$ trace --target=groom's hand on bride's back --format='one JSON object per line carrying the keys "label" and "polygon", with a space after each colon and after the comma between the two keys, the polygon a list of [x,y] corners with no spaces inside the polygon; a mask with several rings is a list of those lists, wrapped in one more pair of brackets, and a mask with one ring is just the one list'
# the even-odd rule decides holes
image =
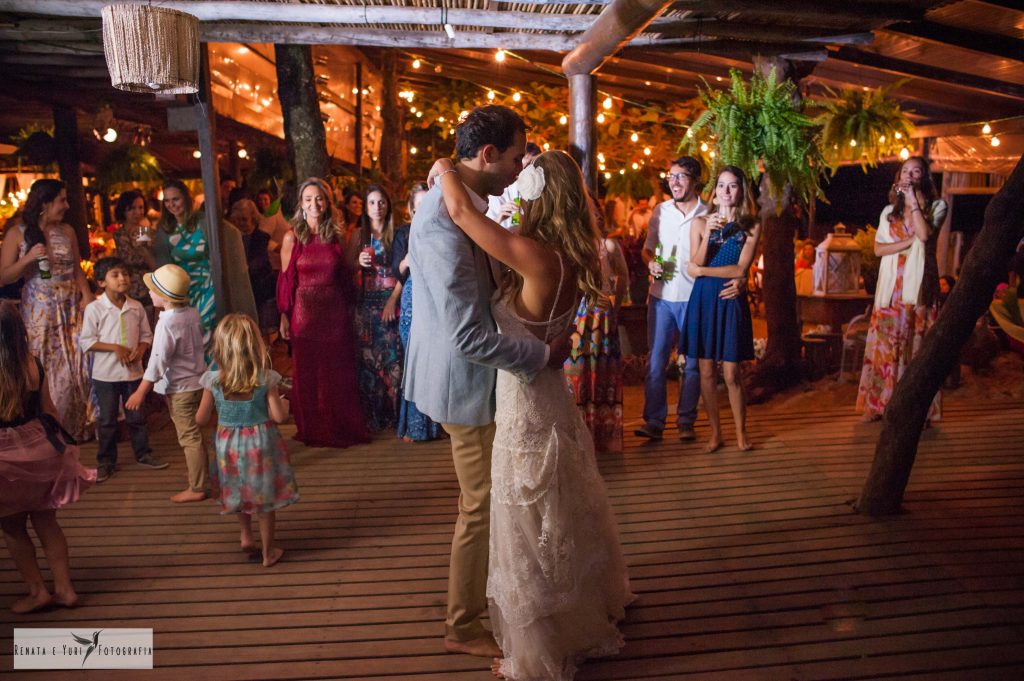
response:
{"label": "groom's hand on bride's back", "polygon": [[574,329],[570,326],[549,342],[549,353],[548,366],[552,368],[561,368],[565,361],[570,355],[572,344],[572,334]]}

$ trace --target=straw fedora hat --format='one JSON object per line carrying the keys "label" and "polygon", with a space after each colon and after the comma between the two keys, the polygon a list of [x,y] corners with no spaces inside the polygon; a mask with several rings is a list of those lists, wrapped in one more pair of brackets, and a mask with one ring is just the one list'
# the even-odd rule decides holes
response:
{"label": "straw fedora hat", "polygon": [[162,266],[152,273],[143,274],[143,280],[148,289],[174,302],[185,302],[189,300],[188,293],[190,282],[190,277],[180,266],[173,264],[168,264]]}

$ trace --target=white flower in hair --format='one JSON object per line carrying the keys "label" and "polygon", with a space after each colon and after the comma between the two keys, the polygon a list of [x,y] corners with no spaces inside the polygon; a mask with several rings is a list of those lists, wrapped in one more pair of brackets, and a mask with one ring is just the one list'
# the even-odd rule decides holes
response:
{"label": "white flower in hair", "polygon": [[539,198],[545,187],[545,177],[543,169],[535,165],[531,164],[524,169],[520,174],[516,182],[517,190],[522,200],[531,201]]}

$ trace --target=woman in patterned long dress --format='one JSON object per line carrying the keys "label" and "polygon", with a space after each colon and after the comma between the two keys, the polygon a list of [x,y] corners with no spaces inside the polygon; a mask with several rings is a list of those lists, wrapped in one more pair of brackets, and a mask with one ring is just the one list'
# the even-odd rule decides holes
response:
{"label": "woman in patterned long dress", "polygon": [[[925,335],[935,322],[938,314],[939,282],[936,249],[937,237],[947,211],[946,203],[937,198],[932,178],[925,159],[911,156],[901,166],[889,195],[889,204],[881,212],[874,250],[881,260],[856,407],[866,422],[881,417],[897,383],[919,349]],[[928,412],[929,422],[941,419],[941,391],[936,393]]]}
{"label": "woman in patterned long dress", "polygon": [[320,178],[308,178],[299,186],[299,208],[292,222],[293,229],[284,236],[282,246],[282,270],[277,287],[277,302],[281,314],[280,327],[281,337],[292,342],[292,378],[291,405],[296,425],[295,439],[309,446],[342,448],[369,440],[358,398],[355,341],[352,322],[355,298],[352,266],[359,241],[345,242],[340,224],[335,220],[333,194],[329,186]]}
{"label": "woman in patterned long dress", "polygon": [[131,280],[129,295],[146,307],[148,312],[152,312],[152,303],[148,290],[143,281],[143,274],[156,270],[156,262],[153,253],[153,233],[145,221],[146,211],[146,203],[142,192],[134,189],[122,193],[117,200],[114,211],[115,224],[112,228],[117,256],[126,262],[130,268]]}
{"label": "woman in patterned long dress", "polygon": [[[37,180],[32,186],[24,208],[24,223],[16,229],[9,230],[4,240],[0,268],[3,285],[25,278],[22,294],[21,312],[28,332],[30,352],[42,361],[48,380],[48,385],[63,427],[78,440],[91,439],[95,410],[92,401],[87,363],[78,341],[85,306],[94,299],[79,263],[81,259],[74,230],[62,221],[68,205],[64,183],[56,180]],[[44,279],[39,267],[44,256],[50,267],[50,277]]]}
{"label": "woman in patterned long dress", "polygon": [[[398,413],[397,436],[408,442],[433,440],[439,438],[443,432],[440,425],[418,410],[414,402],[407,400],[400,390],[398,404]],[[403,354],[407,351],[412,320],[413,290],[407,256],[399,262],[399,279],[403,285],[400,305],[399,332],[402,344]],[[413,185],[410,191],[409,202],[410,220],[429,188],[425,183],[419,182]],[[410,231],[411,224],[404,228]]]}
{"label": "woman in patterned long dress", "polygon": [[383,187],[372,184],[366,191],[359,235],[361,250],[357,260],[363,274],[356,325],[360,348],[359,394],[370,431],[377,431],[394,426],[397,422],[398,394],[402,380],[402,350],[398,327],[398,307],[403,287],[398,270],[408,251],[408,230],[404,228],[394,229],[391,201]]}
{"label": "woman in patterned long dress", "polygon": [[572,350],[564,366],[564,371],[575,396],[577,404],[594,439],[595,450],[599,453],[621,453],[623,449],[623,382],[617,322],[618,312],[628,291],[629,275],[624,255],[617,241],[608,237],[603,216],[595,210],[595,221],[603,235],[600,251],[603,299],[597,306],[588,306],[585,300],[581,300],[576,316]]}
{"label": "woman in patterned long dress", "polygon": [[746,278],[756,252],[761,228],[755,217],[756,209],[750,185],[741,169],[726,165],[719,171],[714,191],[714,212],[694,219],[690,237],[692,257],[686,272],[695,279],[684,321],[683,348],[686,357],[697,357],[700,369],[702,400],[707,413],[711,432],[705,451],[712,452],[723,446],[717,400],[718,362],[722,362],[722,371],[734,419],[738,450],[747,451],[753,447],[746,433],[745,399],[742,382],[742,362],[754,359],[752,324],[750,309],[745,293],[735,298],[722,298],[720,294],[731,279]]}

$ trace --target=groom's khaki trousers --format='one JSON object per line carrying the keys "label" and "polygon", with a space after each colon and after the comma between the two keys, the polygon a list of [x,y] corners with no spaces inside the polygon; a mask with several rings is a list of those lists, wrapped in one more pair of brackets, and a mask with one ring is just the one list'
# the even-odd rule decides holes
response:
{"label": "groom's khaki trousers", "polygon": [[479,638],[485,631],[480,618],[487,608],[486,591],[488,569],[491,475],[491,452],[495,430],[495,423],[477,427],[449,424],[441,425],[450,436],[454,464],[460,487],[459,514],[455,528],[451,551],[446,624],[446,638],[464,642]]}

